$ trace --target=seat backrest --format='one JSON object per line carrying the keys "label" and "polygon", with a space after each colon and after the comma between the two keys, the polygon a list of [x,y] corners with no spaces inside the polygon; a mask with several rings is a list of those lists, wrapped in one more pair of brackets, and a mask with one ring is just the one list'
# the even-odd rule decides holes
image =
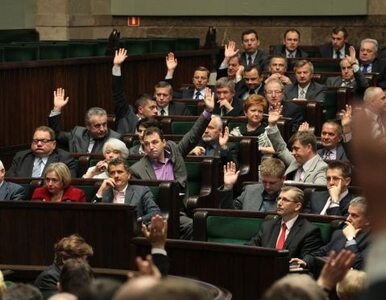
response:
{"label": "seat backrest", "polygon": [[244,244],[257,234],[264,219],[256,218],[233,217],[221,216],[208,216],[207,221],[207,236],[209,242],[228,243],[235,244]]}
{"label": "seat backrest", "polygon": [[312,222],[315,225],[320,229],[321,235],[321,237],[324,245],[330,241],[333,229],[332,228],[330,223]]}

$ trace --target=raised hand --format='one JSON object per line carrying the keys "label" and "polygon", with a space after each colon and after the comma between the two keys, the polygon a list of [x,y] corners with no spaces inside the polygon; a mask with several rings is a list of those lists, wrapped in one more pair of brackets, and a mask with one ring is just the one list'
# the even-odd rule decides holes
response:
{"label": "raised hand", "polygon": [[269,112],[268,122],[270,126],[275,126],[280,119],[282,115],[281,116],[282,110],[282,105],[276,105],[272,107]]}
{"label": "raised hand", "polygon": [[349,55],[346,55],[346,58],[347,60],[350,64],[351,65],[356,63],[357,62],[356,57],[356,52],[355,47],[351,46],[349,48]]}
{"label": "raised hand", "polygon": [[178,64],[177,58],[175,56],[173,52],[169,52],[165,59],[167,68],[169,70],[175,70]]}
{"label": "raised hand", "polygon": [[147,255],[145,259],[142,259],[140,256],[136,257],[136,264],[139,272],[137,274],[131,271],[129,271],[127,275],[129,279],[132,279],[139,276],[151,276],[158,280],[162,277],[160,272],[158,268],[154,265],[151,255]]}
{"label": "raised hand", "polygon": [[119,48],[121,49],[115,51],[115,54],[113,62],[114,66],[118,66],[119,67],[124,61],[127,57],[127,50],[123,48]]}
{"label": "raised hand", "polygon": [[224,188],[227,189],[232,189],[238,178],[240,171],[236,171],[236,164],[233,162],[229,162],[225,165],[224,166]]}
{"label": "raised hand", "polygon": [[60,112],[63,107],[68,104],[69,99],[68,95],[65,99],[65,90],[62,88],[57,88],[56,91],[53,92],[54,96],[54,106],[53,111]]}
{"label": "raised hand", "polygon": [[153,249],[154,248],[163,249],[165,248],[166,239],[167,235],[167,221],[163,217],[159,215],[156,215],[152,217],[150,226],[149,230],[145,224],[142,224],[142,228],[141,229],[144,236],[151,244]]}
{"label": "raised hand", "polygon": [[341,110],[341,122],[344,132],[347,133],[347,131],[351,131],[352,117],[352,106],[350,105],[346,105],[346,109],[345,110]]}
{"label": "raised hand", "polygon": [[304,122],[299,126],[298,131],[301,132],[305,132],[309,131],[309,127],[310,127],[308,123],[309,122]]}
{"label": "raised hand", "polygon": [[215,102],[214,99],[214,94],[211,90],[211,89],[207,87],[204,92],[204,98],[205,106],[206,111],[211,112],[213,111]]}
{"label": "raised hand", "polygon": [[220,133],[219,140],[219,144],[221,148],[227,147],[225,146],[227,145],[229,138],[229,129],[227,125],[224,130],[224,133]]}
{"label": "raised hand", "polygon": [[239,51],[239,49],[236,49],[236,42],[232,41],[229,41],[228,44],[225,44],[224,51],[224,57],[228,59],[236,55]]}

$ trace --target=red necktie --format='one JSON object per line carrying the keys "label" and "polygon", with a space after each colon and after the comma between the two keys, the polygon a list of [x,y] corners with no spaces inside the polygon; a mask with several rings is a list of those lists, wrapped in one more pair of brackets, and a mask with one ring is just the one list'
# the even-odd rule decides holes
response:
{"label": "red necktie", "polygon": [[285,243],[286,237],[286,230],[287,228],[285,223],[282,223],[281,227],[281,231],[279,237],[279,238],[276,245],[276,249],[283,249]]}

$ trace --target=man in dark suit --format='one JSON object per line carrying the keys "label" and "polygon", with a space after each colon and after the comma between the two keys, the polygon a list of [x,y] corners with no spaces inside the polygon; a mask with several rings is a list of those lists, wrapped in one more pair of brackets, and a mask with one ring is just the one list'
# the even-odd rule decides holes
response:
{"label": "man in dark suit", "polygon": [[226,77],[236,83],[241,79],[241,75],[243,70],[243,66],[241,64],[240,57],[238,53],[240,51],[236,47],[236,43],[233,41],[229,41],[224,47],[224,58],[222,62],[217,70],[217,74],[216,79],[217,80],[223,77]]}
{"label": "man in dark suit", "polygon": [[269,103],[268,111],[269,111],[277,107],[282,106],[282,111],[283,117],[287,117],[292,119],[290,122],[290,127],[292,132],[296,132],[301,124],[305,118],[305,108],[289,101],[283,101],[285,94],[284,86],[280,80],[276,79],[270,79],[265,85],[265,97]]}
{"label": "man in dark suit", "polygon": [[370,242],[370,219],[368,213],[366,200],[360,196],[351,200],[348,210],[348,215],[346,221],[346,225],[342,230],[338,230],[333,233],[330,242],[324,246],[308,254],[302,259],[292,259],[304,267],[306,267],[311,270],[313,269],[315,257],[326,257],[332,251],[339,253],[343,248],[352,251],[356,256],[353,265],[353,269],[362,269],[364,265],[364,262]]}
{"label": "man in dark suit", "polygon": [[154,87],[154,96],[157,103],[157,107],[158,115],[162,116],[177,115],[190,115],[190,112],[186,105],[182,103],[177,103],[172,101],[173,93],[173,88],[168,82],[164,81],[159,81]]}
{"label": "man in dark suit", "polygon": [[347,30],[343,27],[334,27],[331,33],[331,42],[324,44],[320,47],[320,51],[321,57],[339,59],[343,58],[347,55],[349,55],[349,48],[351,45],[347,43],[348,34]]}
{"label": "man in dark suit", "polygon": [[259,49],[260,43],[257,32],[252,29],[244,31],[241,35],[241,42],[244,52],[240,56],[240,63],[244,66],[253,65],[251,64],[258,65],[263,70],[265,70],[269,57],[266,53]]}
{"label": "man in dark suit", "polygon": [[8,182],[4,180],[5,174],[5,169],[3,164],[1,160],[0,161],[0,201],[3,200],[20,200],[24,199],[24,188],[21,186],[17,184],[10,182]]}
{"label": "man in dark suit", "polygon": [[238,164],[238,153],[236,145],[233,143],[228,143],[229,137],[229,130],[226,126],[223,133],[223,123],[221,119],[218,115],[212,115],[211,120],[203,134],[201,139],[197,145],[190,152],[190,154],[201,156],[210,156],[219,157],[224,165],[231,161]]}
{"label": "man in dark suit", "polygon": [[338,121],[331,120],[324,122],[322,126],[321,137],[321,148],[316,152],[325,160],[336,160],[347,161],[349,160],[347,156],[345,147],[343,143],[348,142],[346,135],[343,131],[342,126],[346,127],[346,119],[342,119],[342,125],[337,122]]}
{"label": "man in dark suit", "polygon": [[293,28],[289,28],[291,29],[286,30],[284,34],[283,41],[283,45],[278,45],[274,47],[272,55],[282,55],[287,58],[307,58],[308,54],[299,47],[300,39],[300,33],[297,29]]}
{"label": "man in dark suit", "polygon": [[222,116],[240,116],[244,115],[243,108],[243,101],[235,96],[235,83],[231,80],[225,77],[224,77],[217,80],[215,85],[216,91],[217,101],[213,113]]}
{"label": "man in dark suit", "polygon": [[386,89],[386,61],[377,57],[378,53],[378,44],[377,40],[373,39],[368,39],[362,39],[360,46],[359,60],[360,64],[360,70],[364,73],[369,73],[371,72],[378,73],[377,80],[377,86],[381,87],[382,89]]}
{"label": "man in dark suit", "polygon": [[50,128],[46,126],[39,126],[35,131],[32,140],[31,146],[29,150],[17,152],[13,158],[11,166],[7,172],[7,176],[12,177],[41,177],[45,169],[50,163],[57,162],[62,162],[66,164],[70,170],[72,177],[76,177],[76,164],[71,154],[56,147],[55,132]]}
{"label": "man in dark suit", "polygon": [[[210,71],[206,67],[200,66],[194,70],[194,72],[192,80],[193,86],[186,89],[182,89],[181,91],[173,91],[173,98],[179,98],[198,99],[196,100],[204,99],[204,93],[209,81]],[[164,80],[172,84],[172,80],[174,75],[175,70],[178,64],[177,59],[174,54],[174,53],[170,52],[166,57],[166,61],[167,73]]]}
{"label": "man in dark suit", "polygon": [[296,80],[294,75],[292,74],[288,76],[286,74],[288,67],[288,60],[284,56],[280,54],[281,55],[276,55],[272,56],[269,62],[268,69],[268,70],[270,74],[267,78],[266,77],[265,84],[274,79],[278,80],[284,85],[292,84]]}
{"label": "man in dark suit", "polygon": [[295,98],[311,100],[315,100],[320,102],[324,102],[326,95],[325,86],[324,86],[313,81],[312,78],[314,71],[313,65],[310,61],[304,60],[297,60],[294,66],[294,70],[296,78],[296,83],[289,85],[285,86],[285,100],[291,100]]}
{"label": "man in dark suit", "polygon": [[[154,127],[147,128],[144,134],[144,148],[146,155],[136,163],[130,167],[133,177],[141,179],[177,180],[181,188],[181,192],[185,193],[184,202],[185,205],[188,196],[187,185],[187,172],[184,159],[192,149],[196,146],[210,121],[212,112],[214,107],[214,95],[208,87],[205,92],[205,96],[204,100],[206,108],[202,114],[195,123],[188,133],[187,132],[178,144],[172,141],[165,141],[162,131],[158,128]],[[180,216],[180,226],[181,237],[187,239],[191,239],[192,229],[192,220],[184,215]]]}
{"label": "man in dark suit", "polygon": [[102,153],[102,149],[105,142],[110,138],[120,138],[120,134],[108,128],[107,119],[107,113],[104,109],[97,107],[90,108],[87,112],[85,118],[86,127],[76,126],[69,132],[65,132],[60,130],[61,116],[61,112],[64,106],[66,106],[69,100],[69,97],[65,98],[65,90],[59,87],[54,93],[54,107],[49,116],[48,123],[49,125],[55,132],[57,142],[63,147],[68,148],[68,151],[72,153]]}
{"label": "man in dark suit", "polygon": [[341,161],[331,161],[328,165],[326,172],[327,187],[327,191],[316,191],[311,194],[311,197],[304,211],[309,213],[325,215],[331,215],[346,216],[348,213],[349,202],[356,196],[348,190],[348,188],[351,182],[351,167],[350,163]]}
{"label": "man in dark suit", "polygon": [[235,89],[236,93],[236,98],[244,100],[248,98],[252,94],[264,95],[264,89],[262,72],[259,66],[251,64],[244,68],[243,75],[243,79],[236,83]]}
{"label": "man in dark suit", "polygon": [[116,121],[117,132],[121,134],[130,133],[136,133],[136,126],[139,120],[143,118],[150,118],[157,115],[157,104],[150,94],[142,94],[135,102],[135,110],[129,103],[126,98],[124,90],[124,85],[121,72],[121,65],[127,57],[127,50],[120,48],[115,54],[112,71],[112,86],[114,110]]}
{"label": "man in dark suit", "polygon": [[105,179],[98,190],[95,197],[95,202],[118,203],[132,205],[136,207],[137,215],[137,220],[140,222],[149,223],[153,215],[160,214],[160,210],[156,203],[154,202],[153,195],[148,187],[132,185],[128,184],[131,177],[130,169],[125,160],[118,158],[109,162],[108,167],[109,178]]}
{"label": "man in dark suit", "polygon": [[326,81],[326,86],[347,87],[353,88],[357,95],[363,95],[364,91],[370,85],[360,69],[358,62],[355,57],[355,49],[351,45],[350,50],[350,55],[340,61],[341,76],[332,77],[328,77]]}
{"label": "man in dark suit", "polygon": [[257,235],[248,242],[247,245],[289,250],[289,258],[299,257],[303,258],[318,249],[322,246],[321,236],[319,228],[309,222],[304,217],[298,216],[304,204],[304,192],[298,188],[289,186],[283,187],[277,199],[277,210],[278,217],[276,218],[264,221]]}
{"label": "man in dark suit", "polygon": [[237,198],[233,199],[233,188],[238,179],[239,173],[236,168],[236,164],[232,162],[228,163],[224,168],[224,185],[217,189],[220,200],[220,208],[245,210],[252,211],[276,211],[276,200],[283,185],[285,178],[284,174],[286,168],[284,164],[281,160],[274,158],[266,158],[261,162],[260,169],[261,183],[245,185],[241,194]]}

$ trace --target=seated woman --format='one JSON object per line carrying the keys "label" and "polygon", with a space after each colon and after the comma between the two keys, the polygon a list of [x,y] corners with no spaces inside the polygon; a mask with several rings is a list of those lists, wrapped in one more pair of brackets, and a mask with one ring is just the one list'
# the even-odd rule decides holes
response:
{"label": "seated woman", "polygon": [[244,113],[247,118],[247,123],[244,123],[236,127],[230,132],[230,136],[257,136],[258,138],[259,150],[265,154],[271,154],[275,152],[270,141],[265,132],[266,123],[262,122],[263,118],[264,112],[268,105],[266,100],[262,95],[251,94],[244,102]]}
{"label": "seated woman", "polygon": [[85,194],[82,190],[69,185],[71,181],[71,174],[69,168],[63,163],[59,162],[49,164],[45,170],[43,175],[44,179],[44,186],[36,188],[33,193],[31,201],[63,202],[65,201],[78,202],[85,202],[86,198]]}
{"label": "seated woman", "polygon": [[105,179],[109,177],[107,171],[107,167],[109,162],[114,159],[119,158],[125,159],[129,156],[129,151],[124,142],[115,138],[111,138],[107,140],[102,149],[102,152],[105,158],[105,159],[100,161],[94,166],[90,167],[87,171],[81,178],[90,178]]}

